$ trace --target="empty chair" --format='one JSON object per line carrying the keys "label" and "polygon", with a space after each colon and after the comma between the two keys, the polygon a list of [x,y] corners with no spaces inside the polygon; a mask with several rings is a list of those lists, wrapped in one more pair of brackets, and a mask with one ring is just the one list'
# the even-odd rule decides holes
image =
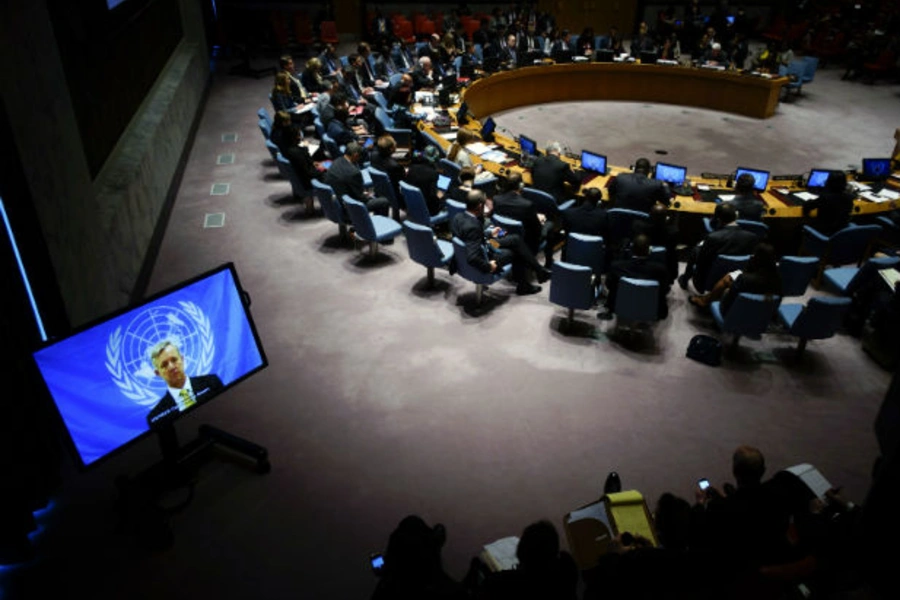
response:
{"label": "empty chair", "polygon": [[851,298],[815,297],[810,299],[806,306],[799,304],[788,304],[778,307],[778,315],[779,319],[787,329],[787,333],[798,338],[797,355],[799,356],[805,349],[808,340],[825,339],[833,336],[839,328],[851,304]]}
{"label": "empty chair", "polygon": [[396,195],[395,189],[388,175],[380,170],[370,166],[367,170],[371,178],[375,195],[387,198],[391,206],[392,216],[395,220],[399,221],[401,208],[399,200]]}
{"label": "empty chair", "polygon": [[452,260],[454,252],[452,243],[448,241],[437,239],[431,228],[407,220],[402,224],[403,232],[407,240],[409,255],[412,260],[427,268],[428,287],[434,286],[434,269],[444,267]]}
{"label": "empty chair", "polygon": [[814,56],[804,56],[802,59],[804,63],[804,72],[802,78],[803,84],[807,84],[812,83],[819,63],[819,58]]}
{"label": "empty chair", "polygon": [[344,194],[343,201],[355,230],[356,236],[369,244],[369,256],[375,255],[379,244],[393,239],[400,234],[402,229],[399,223],[388,217],[370,214],[363,203]]}
{"label": "empty chair", "polygon": [[789,81],[782,86],[787,98],[792,90],[796,95],[800,95],[802,91],[803,79],[806,68],[805,63],[801,60],[794,60],[788,66],[781,65],[778,69],[779,76],[788,77]]}
{"label": "empty chair", "polygon": [[824,270],[823,276],[828,285],[844,296],[851,296],[858,290],[874,278],[880,269],[897,268],[900,263],[900,258],[896,257],[885,256],[869,258],[861,267],[838,267]]}
{"label": "empty chair", "polygon": [[430,227],[448,221],[448,214],[445,209],[435,215],[430,215],[424,196],[420,189],[401,180],[400,186],[407,212],[407,218],[416,223]]}
{"label": "empty chair", "polygon": [[794,256],[784,256],[778,263],[778,268],[782,283],[782,293],[784,297],[795,296],[801,296],[805,294],[808,286],[818,270],[818,257]]}
{"label": "empty chair", "polygon": [[327,219],[338,225],[341,239],[346,239],[348,222],[344,215],[344,210],[336,196],[334,191],[331,186],[313,178],[312,183],[313,193],[318,200],[323,212]]}
{"label": "empty chair", "polygon": [[307,213],[312,213],[314,209],[314,199],[313,192],[305,187],[290,162],[279,152],[276,155],[276,163],[281,174],[290,182],[292,189],[292,193],[295,199],[303,199]]}
{"label": "empty chair", "polygon": [[586,266],[591,269],[595,279],[595,286],[599,288],[600,278],[606,267],[605,245],[603,237],[577,233],[568,234],[562,257],[567,263]]}
{"label": "empty chair", "polygon": [[587,310],[595,305],[597,294],[597,290],[593,283],[593,276],[591,268],[587,266],[573,264],[563,261],[558,261],[553,264],[549,297],[550,302],[566,308],[568,312],[566,324],[570,327],[574,317],[575,310]]}
{"label": "empty chair", "polygon": [[474,267],[467,261],[465,243],[460,239],[454,236],[452,240],[454,255],[454,260],[457,270],[457,274],[476,285],[476,304],[481,304],[483,296],[484,289],[502,278],[510,271],[512,265],[505,265],[501,269],[494,273],[484,273]]}
{"label": "empty chair", "polygon": [[617,283],[616,299],[613,311],[616,317],[616,331],[621,327],[629,327],[633,324],[652,323],[659,320],[659,282],[650,280],[621,277]]}
{"label": "empty chair", "polygon": [[737,346],[740,336],[758,337],[765,333],[772,320],[781,299],[780,296],[768,296],[760,294],[740,293],[734,301],[727,312],[723,316],[720,301],[713,302],[710,306],[712,314],[717,325],[722,332],[734,336],[732,345]]}
{"label": "empty chair", "polygon": [[750,255],[718,255],[711,266],[706,278],[704,289],[698,291],[702,293],[712,289],[715,285],[723,276],[736,270],[741,270],[745,269],[750,259]]}
{"label": "empty chair", "polygon": [[829,237],[819,232],[808,224],[803,227],[803,246],[805,253],[816,256],[820,259],[820,274],[826,265],[840,266],[854,263],[859,264],[867,253],[872,242],[880,233],[882,228],[878,225],[850,225],[838,231]]}
{"label": "empty chair", "polygon": [[375,116],[384,128],[385,133],[391,135],[394,139],[397,145],[398,152],[404,155],[408,154],[412,147],[413,143],[413,137],[412,130],[397,127],[394,121],[387,112],[386,107],[378,106],[375,109]]}

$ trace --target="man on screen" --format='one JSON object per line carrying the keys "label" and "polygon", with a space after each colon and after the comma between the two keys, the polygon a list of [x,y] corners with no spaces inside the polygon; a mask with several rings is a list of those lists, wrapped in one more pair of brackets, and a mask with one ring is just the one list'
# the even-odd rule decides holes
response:
{"label": "man on screen", "polygon": [[203,403],[223,389],[223,383],[217,375],[212,374],[189,377],[184,373],[184,361],[179,349],[171,341],[165,340],[155,345],[151,350],[150,357],[156,374],[166,382],[167,392],[146,416],[149,427],[157,427],[172,420],[180,413],[197,404]]}

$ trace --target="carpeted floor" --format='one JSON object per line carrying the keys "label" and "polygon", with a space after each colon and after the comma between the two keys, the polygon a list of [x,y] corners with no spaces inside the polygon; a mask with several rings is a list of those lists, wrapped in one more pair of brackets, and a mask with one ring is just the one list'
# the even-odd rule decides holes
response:
{"label": "carpeted floor", "polygon": [[[548,289],[533,297],[516,297],[511,283],[495,284],[485,310],[472,309],[473,285],[440,272],[435,290],[424,288],[425,270],[410,260],[402,237],[375,261],[337,242],[337,227],[322,218],[303,218],[269,157],[256,124],[256,109],[268,105],[269,80],[232,76],[219,67],[154,270],[151,294],[227,261],[235,261],[271,366],[179,423],[185,440],[199,423],[208,422],[268,447],[273,471],[262,477],[231,461],[213,461],[203,469],[191,504],[170,519],[175,543],[166,551],[146,552],[116,525],[114,476],[141,470],[159,456],[151,439],[83,475],[67,467],[64,488],[36,541],[41,558],[10,576],[9,593],[83,592],[94,598],[365,598],[376,584],[366,562],[404,515],[414,513],[446,525],[445,565],[458,578],[484,543],[519,532],[532,521],[548,517],[561,531],[563,514],[598,497],[607,471],[618,470],[626,489],[639,489],[651,505],[666,490],[691,500],[694,481],[706,476],[718,485],[730,478],[730,454],[739,443],[759,446],[766,456],[769,474],[796,463],[811,462],[857,503],[864,498],[877,449],[871,425],[891,377],[862,352],[859,341],[844,335],[811,344],[801,363],[789,362],[793,340],[779,334],[742,342],[743,352],[720,368],[709,368],[683,356],[693,334],[714,332],[712,321],[687,307],[685,292],[672,289],[670,317],[652,330],[652,344],[638,349],[610,334],[615,322],[598,322],[594,312],[582,312],[572,335],[558,331],[564,311],[548,302]],[[900,87],[841,82],[839,70],[824,70],[794,103],[781,105],[774,119],[760,121],[696,109],[621,103],[568,103],[513,111],[497,117],[503,127],[541,140],[562,139],[574,152],[586,148],[606,153],[616,166],[665,149],[667,162],[688,165],[691,173],[730,170],[739,165],[788,173],[858,164],[862,156],[882,156],[890,152]],[[224,228],[202,228],[207,213],[225,213]],[[210,196],[213,183],[230,183],[228,195]],[[234,164],[217,165],[222,153],[235,153]]]}

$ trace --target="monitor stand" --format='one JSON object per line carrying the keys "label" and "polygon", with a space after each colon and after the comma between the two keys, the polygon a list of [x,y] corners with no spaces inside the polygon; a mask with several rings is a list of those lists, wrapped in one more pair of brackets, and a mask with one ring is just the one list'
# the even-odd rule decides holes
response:
{"label": "monitor stand", "polygon": [[[119,526],[125,533],[133,534],[141,545],[150,550],[162,550],[169,547],[174,541],[174,536],[168,522],[171,515],[186,508],[193,498],[199,467],[213,457],[215,448],[221,447],[241,459],[244,464],[260,474],[267,474],[271,469],[266,448],[232,434],[205,424],[199,427],[197,438],[184,445],[180,445],[173,424],[167,424],[156,430],[163,456],[162,460],[133,477],[122,475],[115,479],[118,490],[117,507],[120,519]],[[173,504],[172,497],[178,496],[179,491],[181,498]]]}

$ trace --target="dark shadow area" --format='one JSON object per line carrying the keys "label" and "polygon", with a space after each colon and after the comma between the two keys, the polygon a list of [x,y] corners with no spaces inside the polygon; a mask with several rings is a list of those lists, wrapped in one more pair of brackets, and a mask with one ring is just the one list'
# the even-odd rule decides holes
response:
{"label": "dark shadow area", "polygon": [[509,296],[491,294],[489,290],[485,290],[482,296],[481,303],[477,303],[477,293],[473,290],[457,295],[456,304],[461,310],[462,315],[468,317],[479,318],[488,315],[497,308],[505,304],[509,301]]}
{"label": "dark shadow area", "polygon": [[439,278],[436,271],[434,281],[429,285],[427,275],[418,280],[411,288],[411,292],[416,296],[422,298],[429,298],[440,295],[446,298],[448,294],[454,287],[452,282]]}
{"label": "dark shadow area", "polygon": [[347,236],[341,236],[339,232],[335,232],[335,233],[323,239],[320,244],[318,250],[320,253],[331,254],[338,250],[348,250],[353,248],[353,244]]}
{"label": "dark shadow area", "polygon": [[566,316],[557,314],[552,316],[549,323],[549,327],[555,338],[569,343],[573,343],[579,345],[588,345],[595,339],[598,328],[596,324],[590,321],[593,317],[593,311],[582,311],[576,313],[574,318],[570,324]]}
{"label": "dark shadow area", "polygon": [[279,216],[279,221],[288,223],[299,222],[304,222],[316,220],[322,217],[322,213],[316,209],[309,212],[305,206],[301,206],[284,212]]}
{"label": "dark shadow area", "polygon": [[399,263],[402,259],[394,254],[386,252],[380,244],[376,255],[369,254],[368,243],[363,243],[359,255],[349,260],[345,265],[348,269],[356,271],[363,271],[385,267]]}

